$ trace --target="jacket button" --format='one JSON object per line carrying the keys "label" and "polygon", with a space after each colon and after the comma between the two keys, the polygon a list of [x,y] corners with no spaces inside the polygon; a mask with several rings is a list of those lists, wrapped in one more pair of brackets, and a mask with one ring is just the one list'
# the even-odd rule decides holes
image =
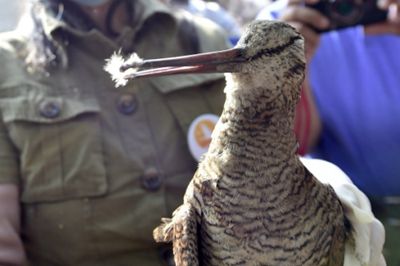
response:
{"label": "jacket button", "polygon": [[133,113],[134,113],[137,108],[137,104],[136,97],[132,94],[124,94],[120,96],[117,102],[117,107],[118,109],[122,114],[129,115]]}
{"label": "jacket button", "polygon": [[144,175],[143,175],[141,180],[143,188],[149,191],[153,191],[152,192],[156,191],[161,187],[162,181],[159,171],[156,168],[152,167],[145,170]]}
{"label": "jacket button", "polygon": [[61,112],[61,108],[59,103],[50,101],[45,101],[41,103],[39,107],[40,113],[40,115],[46,118],[55,118],[59,116]]}

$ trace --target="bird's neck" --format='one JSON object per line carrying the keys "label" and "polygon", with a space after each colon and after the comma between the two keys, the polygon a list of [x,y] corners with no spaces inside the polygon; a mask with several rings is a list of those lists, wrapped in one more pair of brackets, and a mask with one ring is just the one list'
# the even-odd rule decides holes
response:
{"label": "bird's neck", "polygon": [[[293,175],[288,176],[282,175],[282,170],[293,163],[292,169],[296,169],[299,165],[296,153],[297,149],[297,142],[293,130],[294,111],[282,111],[270,110],[262,104],[254,104],[247,106],[245,102],[238,99],[227,99],[221,118],[213,135],[213,139],[210,145],[209,151],[205,159],[209,165],[214,165],[220,174],[216,176],[223,177],[238,175],[249,180],[254,179],[259,179],[255,182],[272,183],[277,183],[281,178],[283,182],[288,182],[287,178],[291,178]],[[262,98],[258,97],[250,102],[254,103],[262,102]]]}

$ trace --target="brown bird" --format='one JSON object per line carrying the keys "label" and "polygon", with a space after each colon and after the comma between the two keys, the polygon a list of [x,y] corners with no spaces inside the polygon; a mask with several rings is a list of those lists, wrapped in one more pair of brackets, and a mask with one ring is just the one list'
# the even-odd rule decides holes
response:
{"label": "brown bird", "polygon": [[123,65],[120,70],[125,73],[124,79],[139,77],[198,72],[226,72],[226,100],[222,114],[213,133],[209,149],[202,159],[184,197],[183,203],[173,214],[171,219],[162,219],[163,223],[154,230],[154,239],[159,242],[172,242],[176,265],[291,265],[343,265],[346,230],[346,221],[341,203],[331,187],[320,182],[305,168],[296,153],[298,147],[293,131],[294,113],[305,71],[304,44],[303,38],[293,27],[281,22],[255,21],[247,28],[236,47],[223,51],[166,59],[143,60]]}

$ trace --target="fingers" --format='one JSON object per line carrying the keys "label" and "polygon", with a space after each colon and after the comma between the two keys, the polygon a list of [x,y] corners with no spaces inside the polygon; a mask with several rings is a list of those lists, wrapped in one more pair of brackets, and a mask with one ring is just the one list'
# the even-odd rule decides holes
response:
{"label": "fingers", "polygon": [[289,5],[280,18],[281,20],[289,22],[294,22],[301,23],[313,28],[321,30],[326,29],[329,25],[329,20],[318,11],[311,8],[305,6],[293,5]]}
{"label": "fingers", "polygon": [[389,22],[393,22],[394,23],[398,25],[396,26],[399,26],[400,20],[400,2],[398,3],[396,3],[389,5],[388,10],[388,18]]}
{"label": "fingers", "polygon": [[[319,12],[316,10],[307,6],[304,6],[304,2],[301,0],[289,0],[285,10],[281,14],[279,19],[286,22],[290,24],[298,30],[303,36],[305,40],[305,51],[307,60],[310,60],[313,55],[319,44],[319,40],[320,36],[317,30],[323,30],[329,27],[329,20]],[[320,0],[305,0],[307,3],[312,4]]]}
{"label": "fingers", "polygon": [[377,3],[378,7],[382,9],[387,10],[391,4],[392,6],[393,4],[398,6],[399,4],[400,6],[400,1],[398,0],[378,0]]}
{"label": "fingers", "polygon": [[367,26],[365,26],[364,30],[366,34],[370,35],[385,34],[391,34],[400,35],[400,23],[390,22],[381,22],[383,23],[379,23],[371,24]]}
{"label": "fingers", "polygon": [[366,25],[364,29],[366,34],[372,35],[389,33],[390,34],[400,35],[400,10],[399,3],[391,3],[388,7],[388,17],[387,21],[379,23],[372,24],[367,26]]}
{"label": "fingers", "polygon": [[289,22],[290,26],[291,25],[295,28],[301,33],[304,38],[305,42],[305,54],[308,62],[312,57],[319,44],[320,37],[319,34],[309,27],[305,26],[304,24],[293,22]]}
{"label": "fingers", "polygon": [[314,46],[318,44],[319,40],[319,34],[317,33],[312,29],[303,24],[295,22],[291,22],[288,24],[290,24],[298,30],[308,42],[309,44]]}

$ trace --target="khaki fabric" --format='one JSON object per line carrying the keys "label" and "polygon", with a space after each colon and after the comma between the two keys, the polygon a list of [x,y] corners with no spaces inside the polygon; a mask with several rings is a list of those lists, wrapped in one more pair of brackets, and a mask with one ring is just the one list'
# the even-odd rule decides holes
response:
{"label": "khaki fabric", "polygon": [[[177,76],[132,82],[117,90],[103,68],[106,59],[116,50],[123,46],[137,52],[143,58],[172,56],[186,53],[177,37],[180,22],[155,0],[133,1],[144,7],[135,10],[146,10],[142,19],[135,27],[125,29],[123,34],[115,42],[95,30],[85,32],[70,28],[44,13],[42,21],[49,36],[63,36],[68,39],[68,44],[59,43],[66,58],[66,64],[54,68],[47,75],[27,72],[23,57],[26,41],[17,31],[0,35],[0,152],[0,183],[14,183],[19,185],[21,194],[22,236],[29,261],[34,266],[61,265],[165,265],[165,248],[155,244],[152,238],[152,231],[160,222],[161,217],[170,216],[172,211],[180,204],[185,189],[196,168],[197,164],[189,153],[186,141],[186,132],[191,121],[201,114],[212,113],[219,115],[222,109],[224,80],[222,75]],[[225,38],[213,24],[195,19],[201,52],[226,48]]]}

